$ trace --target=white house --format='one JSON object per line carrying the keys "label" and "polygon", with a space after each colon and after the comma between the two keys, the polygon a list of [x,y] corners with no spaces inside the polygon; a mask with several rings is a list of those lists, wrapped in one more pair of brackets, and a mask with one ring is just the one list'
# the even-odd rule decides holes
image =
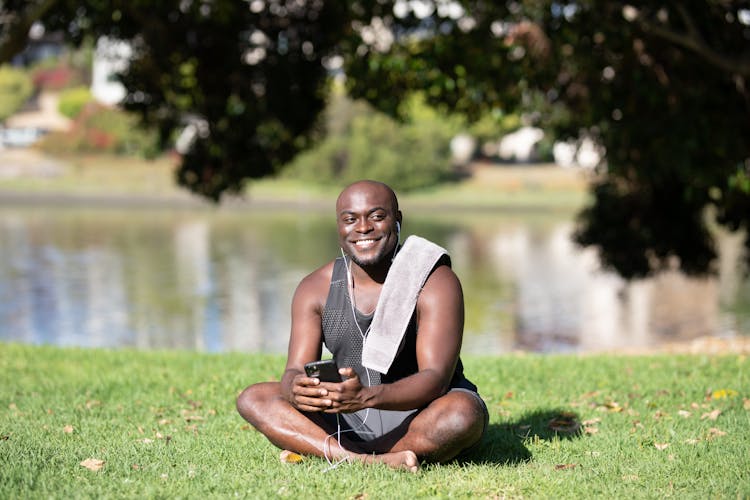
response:
{"label": "white house", "polygon": [[116,78],[116,74],[126,68],[132,55],[132,48],[128,42],[104,37],[100,37],[97,42],[93,60],[92,73],[91,93],[96,100],[106,105],[116,105],[126,96],[126,89]]}

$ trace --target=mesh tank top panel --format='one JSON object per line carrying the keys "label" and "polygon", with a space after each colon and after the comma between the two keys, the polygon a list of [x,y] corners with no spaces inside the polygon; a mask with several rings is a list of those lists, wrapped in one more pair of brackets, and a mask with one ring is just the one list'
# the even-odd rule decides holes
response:
{"label": "mesh tank top panel", "polygon": [[[328,294],[322,317],[323,340],[327,349],[331,352],[339,367],[354,367],[363,385],[375,385],[394,382],[417,372],[418,368],[416,357],[416,341],[417,335],[416,312],[412,315],[409,325],[388,374],[381,374],[374,370],[367,370],[361,365],[363,342],[362,335],[354,324],[347,282],[346,264],[343,258],[337,258],[335,262]],[[460,387],[467,382],[464,377],[460,357],[450,387]],[[373,318],[373,314],[365,315],[355,309],[358,323],[362,332],[366,332]]]}
{"label": "mesh tank top panel", "polygon": [[[322,322],[323,340],[327,349],[331,352],[339,367],[351,367],[355,369],[363,385],[377,385],[381,383],[380,374],[371,370],[367,370],[361,365],[363,341],[361,333],[354,324],[347,283],[347,276],[344,259],[338,257],[335,262],[328,297],[323,311]],[[365,333],[372,319],[372,315],[363,315],[356,310],[359,327]]]}

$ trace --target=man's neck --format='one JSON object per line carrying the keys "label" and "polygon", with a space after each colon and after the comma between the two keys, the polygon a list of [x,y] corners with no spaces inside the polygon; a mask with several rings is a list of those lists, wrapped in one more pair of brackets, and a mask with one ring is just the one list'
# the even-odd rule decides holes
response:
{"label": "man's neck", "polygon": [[362,266],[352,262],[352,274],[355,280],[360,286],[365,285],[369,282],[381,285],[383,284],[391,266],[390,258],[377,264]]}

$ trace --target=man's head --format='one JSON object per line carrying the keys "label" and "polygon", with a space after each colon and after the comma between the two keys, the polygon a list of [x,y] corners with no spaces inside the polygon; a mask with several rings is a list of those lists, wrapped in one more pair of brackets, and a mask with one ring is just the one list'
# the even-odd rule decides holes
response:
{"label": "man's head", "polygon": [[353,261],[361,267],[377,265],[390,258],[398,242],[399,237],[397,223],[400,224],[402,217],[396,196],[392,189],[385,184],[376,181],[364,180],[353,183],[342,191],[336,202],[337,224],[341,249],[350,255]]}

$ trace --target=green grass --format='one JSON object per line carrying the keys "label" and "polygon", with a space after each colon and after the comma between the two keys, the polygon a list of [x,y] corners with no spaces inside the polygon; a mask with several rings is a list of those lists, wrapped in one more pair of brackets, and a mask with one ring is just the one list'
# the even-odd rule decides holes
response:
{"label": "green grass", "polygon": [[[345,465],[328,472],[322,459],[308,458],[298,465],[280,464],[279,451],[242,421],[233,408],[236,395],[246,384],[278,377],[284,364],[282,356],[89,350],[0,344],[0,498],[273,497],[311,498],[514,497],[625,497],[732,498],[750,495],[748,436],[750,425],[750,374],[745,356],[569,356],[514,355],[464,359],[468,374],[480,386],[491,413],[489,434],[470,462],[425,467],[416,476],[378,466]],[[102,469],[95,473],[79,464],[90,457],[105,461]]]}
{"label": "green grass", "polygon": [[[4,177],[0,174],[0,192],[54,199],[78,200],[82,203],[94,199],[100,203],[108,199],[120,203],[132,197],[138,203],[151,198],[167,203],[171,200],[180,202],[191,201],[199,205],[202,200],[176,185],[174,173],[177,163],[175,158],[164,156],[151,161],[135,157],[123,157],[103,155],[77,155],[79,156],[50,159],[59,164],[59,170],[53,175],[23,175]],[[472,176],[459,181],[411,193],[401,193],[400,203],[409,210],[464,209],[577,209],[586,201],[587,178],[582,173],[546,165],[507,166],[477,165]],[[247,206],[277,204],[330,210],[342,186],[316,186],[290,179],[277,178],[250,181],[240,203]],[[30,152],[31,157],[23,160],[30,169],[34,162],[44,160]],[[227,199],[228,205],[237,206],[237,200]]]}

